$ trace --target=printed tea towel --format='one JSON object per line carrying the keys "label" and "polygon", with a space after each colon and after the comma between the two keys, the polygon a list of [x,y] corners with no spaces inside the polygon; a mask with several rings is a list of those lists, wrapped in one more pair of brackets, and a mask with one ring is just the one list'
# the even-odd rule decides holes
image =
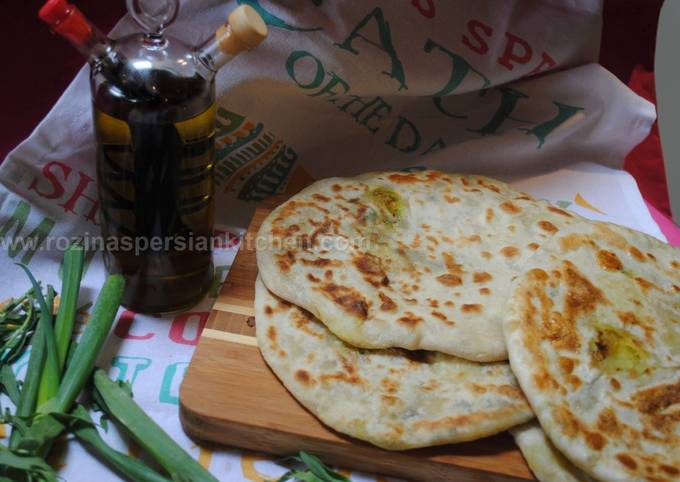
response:
{"label": "printed tea towel", "polygon": [[[137,402],[221,480],[267,480],[282,474],[284,469],[259,456],[228,448],[198,447],[182,433],[177,414],[178,389],[213,302],[238,246],[238,238],[258,201],[285,188],[290,173],[300,164],[315,178],[356,174],[370,170],[435,168],[451,171],[480,173],[510,180],[523,190],[589,217],[616,222],[661,237],[631,177],[619,169],[627,152],[645,137],[655,117],[653,105],[638,97],[597,62],[603,9],[597,0],[482,0],[474,2],[434,0],[237,0],[187,0],[169,33],[195,45],[212,32],[238,3],[252,5],[269,25],[269,37],[257,50],[240,55],[217,75],[218,116],[215,168],[218,247],[215,251],[216,280],[207,298],[188,312],[170,317],[149,317],[122,310],[98,363],[115,377],[131,381]],[[59,287],[58,266],[70,238],[98,233],[99,220],[88,73],[86,66],[30,137],[9,155],[0,168],[0,299],[19,294],[27,283],[14,262],[28,263],[38,278]],[[73,441],[60,444],[54,460],[67,481],[118,480],[116,476]],[[85,297],[94,297],[105,276],[101,253],[93,253],[84,279]],[[136,451],[110,427],[104,438],[123,451]],[[127,16],[111,33],[113,39],[138,29]],[[24,375],[26,355],[14,365],[18,375]],[[352,474],[354,480],[375,480],[368,475]]]}

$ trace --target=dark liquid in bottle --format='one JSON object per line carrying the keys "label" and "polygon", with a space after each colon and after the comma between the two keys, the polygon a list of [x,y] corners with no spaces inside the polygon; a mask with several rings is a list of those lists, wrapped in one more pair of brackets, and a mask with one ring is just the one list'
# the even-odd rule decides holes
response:
{"label": "dark liquid in bottle", "polygon": [[122,273],[128,278],[122,304],[140,312],[166,312],[179,310],[193,305],[205,295],[212,277],[211,242],[213,219],[213,194],[214,106],[209,84],[199,78],[179,78],[166,71],[152,71],[146,79],[134,79],[136,91],[128,95],[117,85],[106,82],[99,86],[94,102],[94,121],[97,144],[97,165],[102,231],[106,243],[105,260],[109,271]]}

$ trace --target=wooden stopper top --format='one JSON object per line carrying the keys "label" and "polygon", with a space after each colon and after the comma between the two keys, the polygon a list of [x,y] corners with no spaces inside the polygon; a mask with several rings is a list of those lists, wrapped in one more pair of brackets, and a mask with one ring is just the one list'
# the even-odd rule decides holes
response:
{"label": "wooden stopper top", "polygon": [[249,50],[258,46],[266,37],[268,32],[266,24],[259,14],[249,5],[241,5],[231,12],[229,16],[226,24],[219,27],[216,32],[216,36],[219,47],[225,54],[235,55],[244,50]]}

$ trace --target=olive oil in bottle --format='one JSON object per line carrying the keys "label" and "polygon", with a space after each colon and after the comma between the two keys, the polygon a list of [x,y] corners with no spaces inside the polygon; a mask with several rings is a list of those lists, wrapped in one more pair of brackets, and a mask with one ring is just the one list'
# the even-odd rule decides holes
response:
{"label": "olive oil in bottle", "polygon": [[145,32],[110,40],[89,23],[75,7],[64,0],[49,0],[41,10],[41,18],[90,58],[95,139],[97,146],[97,176],[105,263],[109,271],[124,274],[127,282],[123,300],[125,306],[140,312],[160,313],[181,310],[201,300],[208,290],[212,275],[211,253],[214,205],[213,160],[214,149],[215,105],[214,75],[223,65],[240,52],[257,46],[267,35],[266,25],[252,7],[240,6],[230,14],[228,22],[196,49],[162,32],[177,16],[178,0],[152,1],[152,9],[145,0],[128,0],[129,12]]}

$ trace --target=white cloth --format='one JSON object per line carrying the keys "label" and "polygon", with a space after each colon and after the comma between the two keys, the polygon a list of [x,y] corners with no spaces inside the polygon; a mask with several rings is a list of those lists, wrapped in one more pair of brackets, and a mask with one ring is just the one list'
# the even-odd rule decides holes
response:
{"label": "white cloth", "polygon": [[[235,237],[247,224],[256,201],[285,187],[286,179],[298,161],[315,177],[354,174],[370,170],[433,167],[450,171],[476,172],[511,180],[519,188],[591,218],[609,220],[664,238],[648,213],[633,179],[620,169],[625,154],[646,136],[655,117],[654,108],[594,62],[598,59],[602,4],[595,0],[535,0],[459,2],[369,0],[361,2],[342,0],[239,0],[260,10],[269,24],[270,36],[257,50],[240,55],[217,74],[218,101],[218,131],[216,155],[217,223],[224,236],[224,246],[214,251],[218,278],[223,279],[236,251]],[[0,168],[0,272],[0,299],[20,293],[28,283],[13,262],[28,261],[36,277],[59,286],[57,270],[67,238],[98,232],[94,159],[87,66],[85,66],[35,132],[9,155]],[[113,375],[132,381],[135,398],[145,410],[197,458],[200,450],[181,431],[177,411],[179,385],[218,287],[217,283],[209,296],[186,314],[161,319],[121,312],[98,363]],[[258,480],[283,474],[282,467],[227,448],[201,451],[200,458],[220,480]],[[195,44],[222,23],[236,3],[213,0],[183,1],[181,15],[169,33]],[[118,480],[114,474],[72,441],[61,456],[61,474],[67,481]],[[101,286],[105,273],[100,252],[89,262],[81,302],[89,301]],[[13,238],[47,235],[35,253],[10,247]],[[114,38],[137,29],[126,16],[112,32]],[[112,431],[105,437],[124,451],[128,445]],[[15,364],[21,376],[27,357]],[[352,474],[355,480],[374,480],[368,476]]]}

